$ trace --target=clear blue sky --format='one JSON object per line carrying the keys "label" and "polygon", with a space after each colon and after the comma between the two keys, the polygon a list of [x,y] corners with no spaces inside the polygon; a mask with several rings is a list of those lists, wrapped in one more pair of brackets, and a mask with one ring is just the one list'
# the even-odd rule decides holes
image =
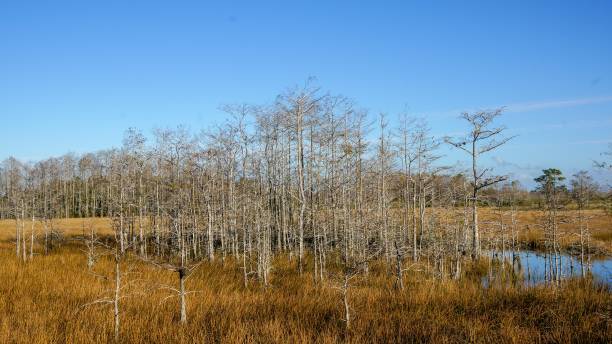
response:
{"label": "clear blue sky", "polygon": [[[392,118],[406,108],[414,116],[427,118],[435,135],[459,133],[466,128],[456,116],[462,111],[508,105],[508,110],[502,121],[519,138],[484,160],[501,173],[509,171],[524,182],[534,177],[542,167],[559,167],[568,175],[579,169],[588,169],[612,140],[612,1],[420,1],[290,1],[220,1],[216,3],[201,1],[0,1],[0,160],[11,155],[24,160],[45,158],[71,151],[81,153],[120,145],[124,129],[133,126],[143,130],[185,124],[195,131],[224,120],[218,105],[239,102],[266,103],[288,86],[303,82],[309,76],[316,76],[320,85],[332,92],[347,95],[376,115],[383,111]],[[465,158],[445,149],[447,163]]]}

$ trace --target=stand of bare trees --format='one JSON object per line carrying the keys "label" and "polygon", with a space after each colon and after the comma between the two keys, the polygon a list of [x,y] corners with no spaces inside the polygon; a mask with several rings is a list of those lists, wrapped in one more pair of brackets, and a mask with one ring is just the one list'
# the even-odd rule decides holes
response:
{"label": "stand of bare trees", "polygon": [[[502,110],[462,115],[470,126],[470,132],[464,140],[445,139],[449,144],[468,153],[471,161],[469,179],[462,173],[450,175],[447,168],[438,165],[440,140],[432,137],[425,123],[401,117],[398,127],[390,127],[388,119],[382,115],[376,126],[368,122],[366,112],[358,109],[350,99],[325,93],[308,83],[281,94],[273,104],[262,106],[239,105],[223,108],[232,116],[228,122],[211,130],[195,135],[184,128],[155,130],[152,142],[136,129],[128,129],[121,148],[76,156],[72,154],[27,164],[11,158],[4,161],[0,170],[0,218],[15,220],[15,253],[23,261],[49,252],[59,237],[53,228],[53,219],[73,217],[111,217],[115,231],[116,295],[103,300],[114,303],[118,332],[122,261],[128,253],[178,274],[178,287],[170,287],[180,299],[180,321],[187,322],[185,284],[190,272],[203,260],[224,262],[231,257],[240,263],[245,288],[257,281],[265,286],[269,285],[274,255],[285,255],[294,261],[300,274],[311,270],[315,281],[325,281],[331,264],[344,266],[341,287],[346,308],[346,325],[351,324],[348,300],[350,281],[357,272],[367,273],[369,260],[382,257],[401,291],[412,266],[422,263],[435,278],[461,278],[463,260],[469,250],[475,259],[481,253],[482,227],[477,213],[482,191],[506,180],[504,176],[490,176],[490,169],[480,167],[479,158],[509,141],[500,137],[505,128],[492,125]],[[508,204],[501,214],[496,238],[503,255],[508,248],[514,253],[518,251],[516,205],[518,186],[514,184],[502,187],[508,195],[500,205]],[[550,171],[539,181],[546,200],[548,214],[546,228],[549,255],[556,261],[559,255],[557,212],[558,175]],[[579,173],[574,182],[574,195],[581,209],[586,207],[592,188],[591,181]],[[101,241],[90,226],[87,241],[91,269],[96,259],[95,245]],[[588,240],[588,217],[580,216],[583,268]],[[555,279],[560,270],[560,259],[551,273]],[[42,223],[43,233],[36,232],[34,222]],[[375,126],[378,130],[377,140],[370,135]],[[32,220],[31,230],[25,227],[26,220]]]}

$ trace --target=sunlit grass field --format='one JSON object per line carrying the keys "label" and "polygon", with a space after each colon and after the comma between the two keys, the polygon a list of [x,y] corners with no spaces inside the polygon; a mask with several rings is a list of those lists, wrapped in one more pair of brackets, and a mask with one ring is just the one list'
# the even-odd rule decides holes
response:
{"label": "sunlit grass field", "polygon": [[[366,342],[503,343],[607,343],[612,336],[612,295],[606,287],[593,285],[588,281],[568,281],[558,288],[540,287],[530,288],[503,286],[483,289],[478,276],[483,264],[465,267],[467,277],[459,281],[434,279],[421,265],[406,272],[406,288],[400,291],[395,288],[394,278],[382,263],[373,262],[367,275],[361,275],[355,279],[349,293],[353,322],[348,330],[343,321],[343,305],[334,274],[334,259],[330,259],[330,276],[326,281],[315,283],[310,264],[302,276],[297,274],[296,261],[280,255],[273,263],[270,287],[264,288],[254,278],[246,289],[243,285],[240,264],[231,258],[203,263],[187,281],[187,289],[191,291],[187,299],[188,324],[180,325],[178,300],[162,286],[176,287],[178,280],[176,273],[162,270],[135,257],[128,257],[123,265],[125,298],[121,299],[121,343],[362,343]],[[87,231],[89,220],[101,234],[111,234],[110,223],[107,219],[54,220],[54,227],[64,233],[64,241],[45,256],[36,245],[34,260],[23,262],[16,258],[14,248],[14,221],[1,221],[0,229],[0,343],[106,343],[114,340],[112,307],[107,304],[85,305],[109,295],[113,287],[112,273],[114,266],[111,256],[103,256],[89,272],[82,244],[74,238]],[[593,217],[592,230],[600,245],[610,245],[610,222],[603,213]],[[521,222],[535,220],[537,213],[520,213]],[[521,233],[527,238],[538,234],[531,225],[529,231]],[[25,224],[28,246],[30,224]],[[39,241],[41,227],[34,228]]]}

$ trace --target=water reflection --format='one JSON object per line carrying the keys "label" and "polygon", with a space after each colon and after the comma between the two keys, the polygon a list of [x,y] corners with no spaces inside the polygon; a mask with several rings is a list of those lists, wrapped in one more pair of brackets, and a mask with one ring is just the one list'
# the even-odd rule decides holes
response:
{"label": "water reflection", "polygon": [[[529,251],[516,252],[513,266],[514,276],[503,276],[506,277],[513,277],[527,285],[535,285],[545,282],[550,276],[550,257],[541,252]],[[612,258],[597,259],[591,258],[590,263],[585,262],[585,269],[586,273],[591,275],[596,282],[612,286]],[[561,278],[580,277],[582,273],[580,261],[579,257],[577,257],[565,254],[561,254],[560,258],[561,270]],[[486,287],[492,282],[501,278],[499,269],[492,269],[493,272],[483,278],[483,283]],[[494,253],[488,252],[487,254],[493,257],[495,261],[501,261],[501,252]],[[512,264],[512,252],[505,252],[505,259],[508,264]]]}

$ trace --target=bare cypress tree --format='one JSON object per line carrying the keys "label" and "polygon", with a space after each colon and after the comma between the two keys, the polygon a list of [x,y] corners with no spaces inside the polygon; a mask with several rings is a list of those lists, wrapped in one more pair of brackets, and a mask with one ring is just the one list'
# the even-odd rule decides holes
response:
{"label": "bare cypress tree", "polygon": [[[584,279],[586,275],[586,268],[590,259],[590,254],[588,244],[590,242],[589,219],[590,218],[585,212],[588,208],[591,199],[598,189],[598,185],[593,180],[587,171],[580,171],[574,175],[571,181],[571,194],[577,205],[578,209],[577,220],[580,233],[580,253],[581,275]],[[588,257],[584,258],[586,254]]]}
{"label": "bare cypress tree", "polygon": [[379,169],[378,173],[379,177],[379,185],[378,189],[380,226],[380,240],[384,249],[385,256],[388,265],[390,263],[391,253],[389,229],[388,203],[387,188],[387,176],[392,168],[391,163],[393,158],[389,146],[388,134],[386,131],[388,124],[383,113],[380,116],[379,128],[380,132],[378,148],[378,161]]}
{"label": "bare cypress tree", "polygon": [[601,153],[601,155],[605,158],[601,161],[595,161],[595,166],[599,168],[606,169],[612,169],[612,144],[611,142],[608,146],[608,151]]}
{"label": "bare cypress tree", "polygon": [[122,219],[119,213],[123,208],[120,200],[116,200],[110,205],[113,215],[112,222],[112,226],[114,230],[114,247],[95,239],[92,228],[92,236],[94,241],[87,243],[94,246],[93,250],[95,251],[95,246],[106,251],[103,253],[97,253],[103,255],[111,255],[114,263],[114,270],[110,277],[93,271],[89,271],[96,277],[112,281],[113,285],[112,289],[105,292],[108,296],[104,296],[96,300],[81,306],[81,310],[94,305],[103,304],[111,305],[113,310],[114,338],[115,342],[120,341],[121,315],[121,301],[132,294],[125,289],[131,284],[125,282],[126,273],[124,273],[124,263],[126,256],[126,250],[130,246],[121,246],[121,236],[123,236]]}
{"label": "bare cypress tree", "polygon": [[427,208],[433,209],[433,181],[440,169],[432,164],[441,157],[435,153],[439,146],[439,141],[430,135],[430,130],[425,122],[421,121],[415,129],[414,138],[414,149],[416,169],[413,184],[413,197],[412,201],[413,211],[413,259],[418,261],[419,253],[423,247],[423,242],[430,233],[431,228],[430,224],[433,219],[433,211],[428,217]]}
{"label": "bare cypress tree", "polygon": [[137,194],[136,199],[132,201],[137,208],[138,218],[138,240],[139,254],[146,257],[147,249],[145,234],[145,206],[146,198],[144,185],[145,171],[147,164],[148,153],[145,150],[146,139],[142,133],[134,128],[129,128],[124,135],[123,145],[128,163],[129,169],[135,173],[133,184],[134,184],[133,193]]}
{"label": "bare cypress tree", "polygon": [[553,168],[544,170],[542,175],[534,179],[539,185],[537,190],[544,195],[546,206],[546,217],[545,230],[546,246],[548,257],[549,274],[548,278],[551,282],[555,282],[559,283],[561,278],[561,263],[559,239],[559,223],[560,221],[558,213],[561,207],[561,193],[565,190],[565,186],[561,182],[565,179],[560,170]]}
{"label": "bare cypress tree", "polygon": [[[605,160],[599,161],[594,161],[595,166],[599,169],[603,169],[612,170],[612,143],[609,143],[608,147],[608,151],[601,153]],[[605,200],[606,204],[605,208],[608,215],[612,215],[612,192],[609,192]],[[610,187],[610,185],[607,186]]]}
{"label": "bare cypress tree", "polygon": [[282,112],[286,114],[296,140],[296,157],[297,190],[299,202],[298,229],[298,269],[301,275],[303,271],[304,259],[304,245],[305,217],[307,208],[306,189],[306,182],[304,138],[305,128],[310,125],[309,121],[314,114],[318,111],[318,106],[323,96],[319,96],[319,88],[311,86],[312,80],[308,80],[304,87],[289,91],[278,99],[278,105]]}
{"label": "bare cypress tree", "polygon": [[[368,246],[368,251],[365,257],[359,257],[359,258],[342,255],[341,264],[341,274],[334,276],[331,281],[331,286],[341,293],[343,308],[345,328],[346,330],[350,329],[352,321],[352,313],[350,303],[350,292],[352,280],[365,271],[368,262],[378,257],[382,250],[372,246]],[[348,252],[348,250],[343,250],[343,252]]]}
{"label": "bare cypress tree", "polygon": [[402,235],[401,242],[403,246],[412,240],[413,245],[412,256],[414,261],[416,261],[416,233],[415,229],[411,224],[413,223],[412,212],[412,206],[411,202],[412,198],[413,171],[414,163],[417,158],[414,151],[414,139],[413,130],[414,120],[409,118],[404,113],[399,120],[399,127],[395,136],[396,141],[395,143],[403,174],[403,185],[401,198],[403,199],[402,226]]}
{"label": "bare cypress tree", "polygon": [[493,111],[482,111],[471,114],[466,112],[461,115],[461,118],[467,121],[470,127],[470,132],[465,138],[456,140],[446,137],[445,141],[449,144],[467,153],[471,158],[472,192],[471,202],[472,204],[472,257],[477,258],[480,254],[479,222],[478,219],[478,198],[480,190],[487,187],[506,180],[508,176],[488,176],[489,168],[482,169],[478,165],[478,159],[484,154],[493,151],[508,142],[513,137],[500,137],[503,132],[506,128],[502,126],[498,127],[493,127],[493,121],[502,114],[503,109],[498,109]]}

